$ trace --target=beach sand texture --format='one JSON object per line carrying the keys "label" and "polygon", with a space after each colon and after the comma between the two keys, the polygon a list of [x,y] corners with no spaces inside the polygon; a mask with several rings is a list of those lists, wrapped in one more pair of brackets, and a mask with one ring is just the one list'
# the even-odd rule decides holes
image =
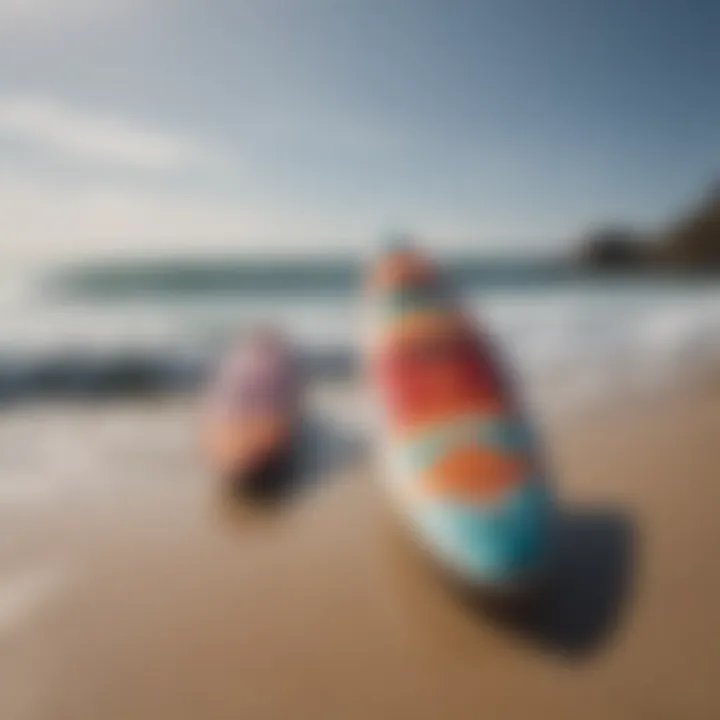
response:
{"label": "beach sand texture", "polygon": [[[263,507],[222,501],[196,450],[194,406],[188,401],[20,408],[0,415],[0,719],[5,720],[183,720],[306,718],[319,719],[562,718],[720,718],[720,648],[719,477],[720,393],[707,387],[658,398],[646,406],[607,408],[589,417],[554,419],[544,428],[563,503],[561,556],[556,581],[537,618],[494,620],[440,583],[399,529],[374,478],[373,465],[351,434],[334,420],[342,414],[341,402],[318,403],[308,430],[299,484],[279,501]],[[353,404],[353,389],[344,388],[344,402]]]}

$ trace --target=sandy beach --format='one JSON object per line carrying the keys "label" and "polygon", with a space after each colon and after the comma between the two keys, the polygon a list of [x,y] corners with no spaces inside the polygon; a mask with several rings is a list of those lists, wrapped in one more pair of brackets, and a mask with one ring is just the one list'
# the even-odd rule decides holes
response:
{"label": "sandy beach", "polygon": [[[544,429],[564,508],[560,569],[545,607],[532,621],[493,620],[438,582],[400,533],[373,476],[375,472],[351,431],[335,422],[342,409],[317,400],[298,483],[282,502],[263,508],[222,503],[197,453],[193,409],[189,400],[19,407],[0,414],[0,719],[5,720],[138,720],[324,718],[529,718],[708,718],[720,716],[720,625],[715,614],[720,603],[720,525],[716,516],[720,501],[720,389],[709,382],[636,405],[608,407],[591,415],[553,418]],[[353,389],[344,389],[344,402],[353,403]]]}

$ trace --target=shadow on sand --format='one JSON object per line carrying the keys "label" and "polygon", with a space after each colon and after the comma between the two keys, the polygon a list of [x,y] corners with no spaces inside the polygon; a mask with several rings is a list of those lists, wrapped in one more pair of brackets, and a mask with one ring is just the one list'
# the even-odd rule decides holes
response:
{"label": "shadow on sand", "polygon": [[236,504],[249,505],[253,508],[276,509],[298,499],[306,493],[327,482],[360,457],[364,448],[361,440],[348,432],[344,432],[323,418],[312,416],[304,422],[295,441],[285,454],[276,458],[259,469],[254,476],[241,483],[233,483],[228,500]]}
{"label": "shadow on sand", "polygon": [[636,569],[638,540],[635,522],[627,515],[618,511],[594,509],[590,510],[563,510],[558,518],[556,551],[552,567],[541,590],[518,603],[504,603],[487,599],[469,591],[461,592],[462,598],[474,609],[487,614],[546,650],[579,659],[588,656],[606,644],[612,637],[622,617],[622,612],[632,593]]}

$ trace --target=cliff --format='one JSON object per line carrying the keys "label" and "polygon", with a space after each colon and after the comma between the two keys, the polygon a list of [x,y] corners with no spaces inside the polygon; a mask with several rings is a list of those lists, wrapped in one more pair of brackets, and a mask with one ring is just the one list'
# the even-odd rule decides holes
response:
{"label": "cliff", "polygon": [[711,191],[699,206],[682,219],[666,233],[658,253],[661,262],[683,268],[698,270],[720,270],[720,185],[715,185]]}
{"label": "cliff", "polygon": [[683,271],[700,272],[720,272],[720,183],[715,185],[703,200],[678,221],[672,222],[651,240],[631,228],[620,227],[608,228],[589,234],[581,243],[575,259],[581,265],[601,270]]}

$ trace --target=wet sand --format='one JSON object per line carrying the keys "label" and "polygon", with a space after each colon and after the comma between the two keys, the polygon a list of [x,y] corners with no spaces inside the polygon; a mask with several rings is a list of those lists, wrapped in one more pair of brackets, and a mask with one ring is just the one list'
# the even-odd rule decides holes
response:
{"label": "wet sand", "polygon": [[0,719],[5,720],[149,720],[289,718],[553,718],[720,718],[720,620],[720,564],[717,559],[720,542],[720,392],[715,388],[690,389],[640,407],[607,408],[589,417],[555,418],[545,429],[564,504],[561,563],[547,602],[533,618],[494,620],[440,583],[398,529],[374,480],[372,466],[351,435],[335,421],[342,409],[321,406],[308,430],[300,481],[274,503],[262,506],[222,502],[196,453],[191,403],[177,401],[89,406],[24,407],[0,414]]}

